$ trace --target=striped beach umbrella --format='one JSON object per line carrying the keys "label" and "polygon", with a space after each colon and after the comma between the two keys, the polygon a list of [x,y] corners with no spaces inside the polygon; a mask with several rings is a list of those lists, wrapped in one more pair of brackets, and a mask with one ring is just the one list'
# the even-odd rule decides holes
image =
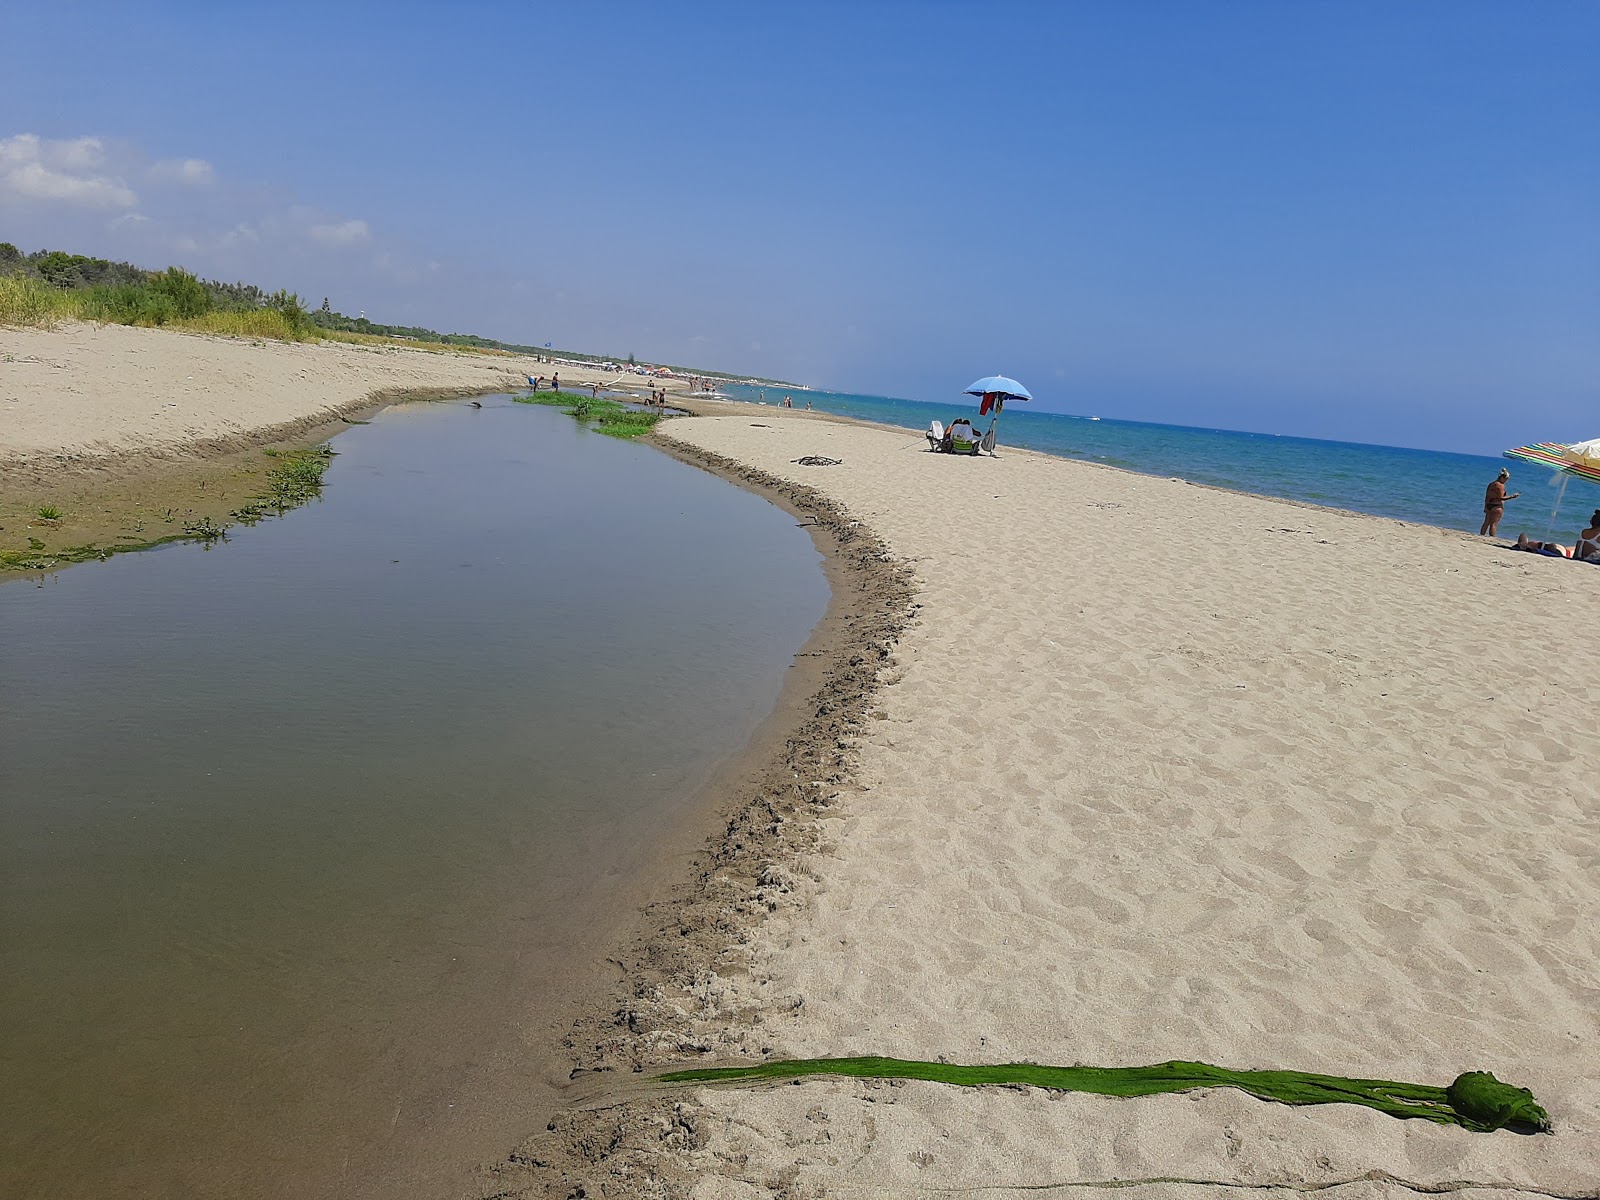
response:
{"label": "striped beach umbrella", "polygon": [[1589,441],[1572,445],[1557,443],[1539,443],[1514,448],[1504,452],[1504,457],[1537,463],[1600,484],[1600,438]]}
{"label": "striped beach umbrella", "polygon": [[1504,457],[1536,463],[1552,468],[1560,477],[1560,486],[1545,533],[1546,540],[1555,524],[1569,479],[1574,476],[1600,484],[1600,438],[1569,445],[1558,443],[1538,443],[1514,448],[1504,452]]}

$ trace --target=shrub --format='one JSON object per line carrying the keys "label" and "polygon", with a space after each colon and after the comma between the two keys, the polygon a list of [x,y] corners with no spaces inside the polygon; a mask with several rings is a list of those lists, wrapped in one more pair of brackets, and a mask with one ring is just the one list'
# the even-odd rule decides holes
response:
{"label": "shrub", "polygon": [[122,284],[99,286],[83,289],[75,295],[79,315],[88,320],[127,325],[162,326],[178,318],[178,309],[169,295],[145,286]]}
{"label": "shrub", "polygon": [[270,307],[281,313],[286,324],[293,332],[296,339],[301,338],[311,325],[310,317],[305,308],[302,300],[297,294],[280,289],[271,296],[268,302]]}
{"label": "shrub", "polygon": [[48,328],[60,320],[73,314],[73,298],[67,293],[58,290],[33,277],[18,275],[0,275],[0,326],[28,326]]}
{"label": "shrub", "polygon": [[194,275],[180,267],[170,267],[152,279],[150,286],[152,292],[169,300],[176,316],[182,319],[190,319],[206,313],[212,306],[211,292]]}

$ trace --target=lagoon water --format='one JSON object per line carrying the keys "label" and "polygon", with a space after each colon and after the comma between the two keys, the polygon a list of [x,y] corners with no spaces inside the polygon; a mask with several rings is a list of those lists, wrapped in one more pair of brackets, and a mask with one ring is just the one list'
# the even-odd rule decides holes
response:
{"label": "lagoon water", "polygon": [[456,1195],[476,1163],[495,1160],[533,1128],[551,1064],[542,1057],[549,1027],[569,1013],[572,978],[597,970],[597,945],[640,897],[640,873],[661,869],[662,845],[686,851],[685,817],[716,766],[747,744],[829,599],[817,552],[792,518],[761,499],[648,448],[591,434],[557,412],[487,397],[481,410],[458,404],[400,406],[339,437],[323,500],[210,547],[180,544],[0,587],[0,862],[1,1194],[12,1197]]}
{"label": "lagoon water", "polygon": [[[1557,513],[1557,481],[1550,470],[1532,464],[1474,455],[1050,413],[1013,401],[1000,418],[999,443],[1131,470],[1256,494],[1281,497],[1411,522],[1476,532],[1481,522],[1484,489],[1502,466],[1510,466],[1520,499],[1509,504],[1500,532],[1513,541],[1519,531],[1572,544],[1600,502],[1600,486],[1571,478]],[[975,399],[953,396],[944,404],[815,390],[789,393],[797,406],[810,401],[818,410],[921,431],[935,418],[947,424],[956,416],[969,416],[980,429]],[[736,385],[722,389],[733,398],[753,400],[764,393],[769,403],[782,402],[783,388]]]}

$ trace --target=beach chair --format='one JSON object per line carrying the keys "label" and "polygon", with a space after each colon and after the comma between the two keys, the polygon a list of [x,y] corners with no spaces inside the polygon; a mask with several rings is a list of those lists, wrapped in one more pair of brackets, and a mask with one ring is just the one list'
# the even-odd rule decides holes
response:
{"label": "beach chair", "polygon": [[931,422],[925,435],[932,451],[937,452],[943,449],[944,428],[941,422],[936,419]]}

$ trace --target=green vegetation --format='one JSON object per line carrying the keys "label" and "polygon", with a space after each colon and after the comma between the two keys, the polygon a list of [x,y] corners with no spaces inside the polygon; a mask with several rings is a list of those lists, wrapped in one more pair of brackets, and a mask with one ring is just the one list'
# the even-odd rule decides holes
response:
{"label": "green vegetation", "polygon": [[[299,295],[283,290],[269,294],[255,285],[202,279],[178,266],[155,272],[132,264],[50,250],[24,253],[11,243],[0,241],[0,326],[50,327],[62,320],[74,319],[114,324],[173,327],[195,332],[286,341],[325,340],[435,350],[555,357],[598,364],[618,362],[618,357],[501,341],[472,334],[442,333],[425,327],[389,325],[338,313],[325,297],[318,309],[308,311]],[[673,366],[679,372],[730,382],[738,377],[712,371]],[[761,380],[773,386],[786,386],[781,381]],[[625,357],[630,367],[636,361],[632,353]]]}
{"label": "green vegetation", "polygon": [[[253,524],[267,516],[280,515],[321,495],[324,474],[335,453],[327,444],[304,449],[285,451],[268,448],[263,452],[278,461],[266,474],[267,491],[228,515],[244,524]],[[146,549],[177,541],[199,541],[208,545],[226,538],[226,527],[208,515],[184,523],[182,532],[149,539],[129,538],[130,545],[90,545],[46,550],[44,541],[30,536],[27,550],[0,551],[0,570],[46,571],[68,564],[107,559],[114,554]],[[43,519],[60,519],[60,510],[52,505],[42,505],[36,512]],[[175,522],[178,514],[169,508],[160,517],[168,526]]]}
{"label": "green vegetation", "polygon": [[46,520],[59,520],[62,516],[61,510],[56,506],[52,504],[46,504],[38,507],[35,514],[40,518]]}
{"label": "green vegetation", "polygon": [[774,1061],[737,1067],[684,1070],[661,1075],[662,1082],[711,1082],[830,1075],[864,1078],[925,1080],[962,1086],[1019,1085],[1123,1097],[1134,1097],[1215,1087],[1235,1087],[1259,1099],[1294,1105],[1357,1103],[1398,1118],[1417,1118],[1483,1133],[1503,1128],[1549,1132],[1550,1120],[1528,1090],[1504,1083],[1485,1071],[1464,1073],[1447,1088],[1379,1080],[1346,1078],[1293,1071],[1231,1070],[1197,1062],[1174,1061],[1146,1067],[1061,1067],[1022,1063],[975,1066],[877,1057],[856,1057]]}
{"label": "green vegetation", "polygon": [[567,414],[586,424],[592,424],[596,431],[614,437],[628,439],[649,432],[662,419],[663,413],[633,409],[614,400],[603,398],[599,399],[566,392],[545,392],[512,398],[519,403],[559,407]]}
{"label": "green vegetation", "polygon": [[[148,272],[137,282],[127,282],[120,272],[98,272],[114,282],[81,282],[83,274],[66,255],[45,265],[54,271],[56,282],[43,274],[20,271],[0,275],[0,325],[49,327],[66,318],[112,324],[178,328],[193,331],[303,342],[316,335],[298,295],[280,291],[254,305],[232,298],[243,285],[217,286],[175,266],[161,272]],[[63,261],[73,268],[69,274],[60,266]],[[114,268],[128,264],[105,264]]]}
{"label": "green vegetation", "polygon": [[268,492],[231,513],[233,517],[245,524],[253,524],[268,515],[282,515],[289,510],[320,497],[324,474],[331,462],[334,452],[328,445],[322,445],[302,450],[281,452],[268,449],[265,453],[280,460],[267,474]]}

